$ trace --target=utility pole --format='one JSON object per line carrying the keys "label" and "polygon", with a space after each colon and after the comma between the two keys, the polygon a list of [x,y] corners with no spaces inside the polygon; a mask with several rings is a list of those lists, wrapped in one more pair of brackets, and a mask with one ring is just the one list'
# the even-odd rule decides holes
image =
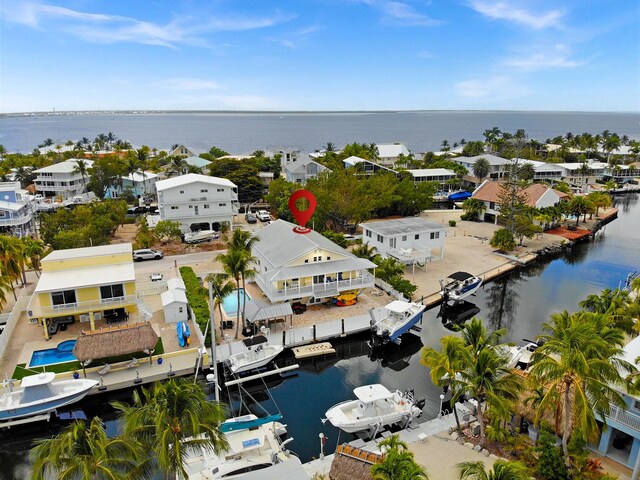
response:
{"label": "utility pole", "polygon": [[216,402],[219,402],[218,375],[216,353],[215,328],[215,322],[213,294],[213,283],[209,281],[209,295],[210,317],[210,327],[211,349],[211,367],[213,371],[214,375],[214,382],[215,398]]}

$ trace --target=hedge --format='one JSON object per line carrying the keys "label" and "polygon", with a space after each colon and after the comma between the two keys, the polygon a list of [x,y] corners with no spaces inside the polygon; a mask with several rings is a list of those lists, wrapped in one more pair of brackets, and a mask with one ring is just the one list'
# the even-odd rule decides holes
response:
{"label": "hedge", "polygon": [[[196,323],[198,324],[204,334],[206,326],[210,320],[210,314],[209,305],[207,299],[207,290],[202,287],[193,269],[187,266],[179,267],[180,274],[184,282],[186,289],[186,294],[189,305],[194,314]],[[208,335],[205,340],[206,347],[211,347],[211,341]]]}

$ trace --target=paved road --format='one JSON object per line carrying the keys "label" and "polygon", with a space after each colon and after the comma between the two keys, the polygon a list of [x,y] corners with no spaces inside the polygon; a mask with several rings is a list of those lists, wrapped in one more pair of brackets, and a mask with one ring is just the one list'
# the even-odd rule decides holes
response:
{"label": "paved road", "polygon": [[168,271],[176,266],[189,265],[211,262],[216,255],[222,253],[226,253],[225,249],[213,252],[201,252],[181,255],[169,256],[159,260],[149,260],[138,262],[134,262],[135,272],[137,274],[149,274],[159,272],[164,272]]}

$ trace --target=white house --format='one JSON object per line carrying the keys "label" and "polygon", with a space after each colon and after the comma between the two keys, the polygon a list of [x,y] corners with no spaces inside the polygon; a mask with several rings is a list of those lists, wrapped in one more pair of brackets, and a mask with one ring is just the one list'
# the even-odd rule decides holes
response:
{"label": "white house", "polygon": [[533,160],[525,159],[513,159],[520,165],[525,164],[530,164],[534,167],[535,173],[533,179],[535,181],[549,181],[554,182],[561,181],[564,173],[563,169],[556,164]]}
{"label": "white house", "polygon": [[490,178],[497,179],[502,178],[505,174],[507,166],[512,163],[510,160],[490,154],[483,154],[478,156],[468,157],[463,156],[451,158],[451,160],[465,167],[472,176],[475,163],[481,158],[488,160],[490,166],[489,175]]}
{"label": "white house", "polygon": [[155,173],[149,171],[145,171],[143,176],[141,170],[128,175],[120,177],[120,183],[107,189],[105,193],[105,198],[119,198],[125,190],[129,190],[137,198],[143,197],[145,195],[156,195],[156,184],[158,177]]}
{"label": "white house", "polygon": [[284,171],[287,181],[304,185],[308,180],[317,178],[319,174],[325,171],[329,171],[329,169],[323,165],[307,156],[306,156],[293,163],[287,163],[285,166]]}
{"label": "white house", "polygon": [[185,290],[179,289],[169,289],[161,294],[161,300],[166,323],[176,323],[180,321],[188,321],[188,305]]}
{"label": "white house", "polygon": [[[384,257],[393,257],[405,264],[418,264],[422,263],[426,266],[427,261],[435,258],[444,259],[444,252],[446,232],[446,227],[441,224],[429,221],[419,217],[406,217],[404,218],[369,222],[361,224],[363,231],[363,242],[377,249],[378,253]],[[439,256],[434,258],[434,252]]]}
{"label": "white house", "polygon": [[456,173],[450,170],[442,168],[437,168],[433,169],[410,169],[406,171],[411,174],[416,184],[426,182],[439,182],[441,190],[448,190],[450,186],[446,184],[450,180],[456,178]]}
{"label": "white house", "polygon": [[390,168],[380,164],[367,159],[362,158],[357,156],[351,156],[343,160],[344,168],[355,167],[359,168],[358,174],[362,174],[368,176],[375,173],[393,173],[394,175],[398,175],[398,172]]}
{"label": "white house", "polygon": [[26,190],[21,189],[20,182],[0,182],[0,233],[7,233],[18,237],[22,237],[34,231],[35,225],[33,224],[34,198],[28,194]]}
{"label": "white house", "polygon": [[160,218],[164,220],[179,221],[183,232],[214,229],[218,230],[221,224],[226,222],[231,227],[233,223],[233,217],[238,213],[238,201],[237,186],[227,179],[197,174],[188,174],[156,182]]}
{"label": "white house", "polygon": [[391,144],[377,144],[378,154],[378,160],[380,164],[387,166],[394,166],[397,161],[400,154],[406,156],[410,155],[410,151],[408,149],[404,144],[400,143],[393,143]]}
{"label": "white house", "polygon": [[265,152],[265,156],[269,157],[273,157],[278,154],[281,155],[281,170],[285,172],[287,165],[297,165],[299,161],[309,158],[308,154],[302,152],[301,148],[297,147],[271,147]]}
{"label": "white house", "polygon": [[375,268],[375,264],[368,260],[359,258],[315,231],[305,234],[294,233],[295,225],[283,220],[278,220],[259,230],[256,235],[258,239],[251,251],[256,260],[256,272],[254,280],[271,302],[298,301],[305,303],[320,303],[347,291],[359,290],[374,286],[374,276],[367,270]]}
{"label": "white house", "polygon": [[597,183],[597,180],[602,180],[608,169],[608,164],[603,162],[592,162],[586,163],[589,172],[584,172],[584,163],[577,162],[575,163],[560,163],[555,165],[563,170],[563,175],[562,179],[569,184],[585,191],[587,191],[590,185]]}
{"label": "white house", "polygon": [[[36,175],[35,184],[37,192],[47,197],[54,197],[59,195],[65,198],[73,197],[84,192],[88,178],[88,172],[85,176],[84,181],[81,174],[73,171],[78,166],[76,158],[64,161],[33,171]],[[88,169],[93,165],[93,161],[83,159]]]}

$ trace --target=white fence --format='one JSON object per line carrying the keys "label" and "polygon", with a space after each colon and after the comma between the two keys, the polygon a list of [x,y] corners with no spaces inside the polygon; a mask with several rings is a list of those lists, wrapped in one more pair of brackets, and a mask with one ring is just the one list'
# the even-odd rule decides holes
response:
{"label": "white fence", "polygon": [[160,294],[168,290],[167,281],[161,281],[159,282],[149,282],[141,284],[138,284],[136,291],[137,291],[138,296],[144,296],[151,295]]}
{"label": "white fence", "polygon": [[2,357],[14,329],[23,311],[25,311],[30,301],[30,296],[26,295],[19,297],[13,309],[7,319],[4,330],[0,336],[0,357]]}
{"label": "white fence", "polygon": [[375,286],[386,292],[394,297],[398,300],[409,302],[409,300],[405,298],[402,294],[394,289],[391,285],[384,281],[378,278],[375,278]]}

